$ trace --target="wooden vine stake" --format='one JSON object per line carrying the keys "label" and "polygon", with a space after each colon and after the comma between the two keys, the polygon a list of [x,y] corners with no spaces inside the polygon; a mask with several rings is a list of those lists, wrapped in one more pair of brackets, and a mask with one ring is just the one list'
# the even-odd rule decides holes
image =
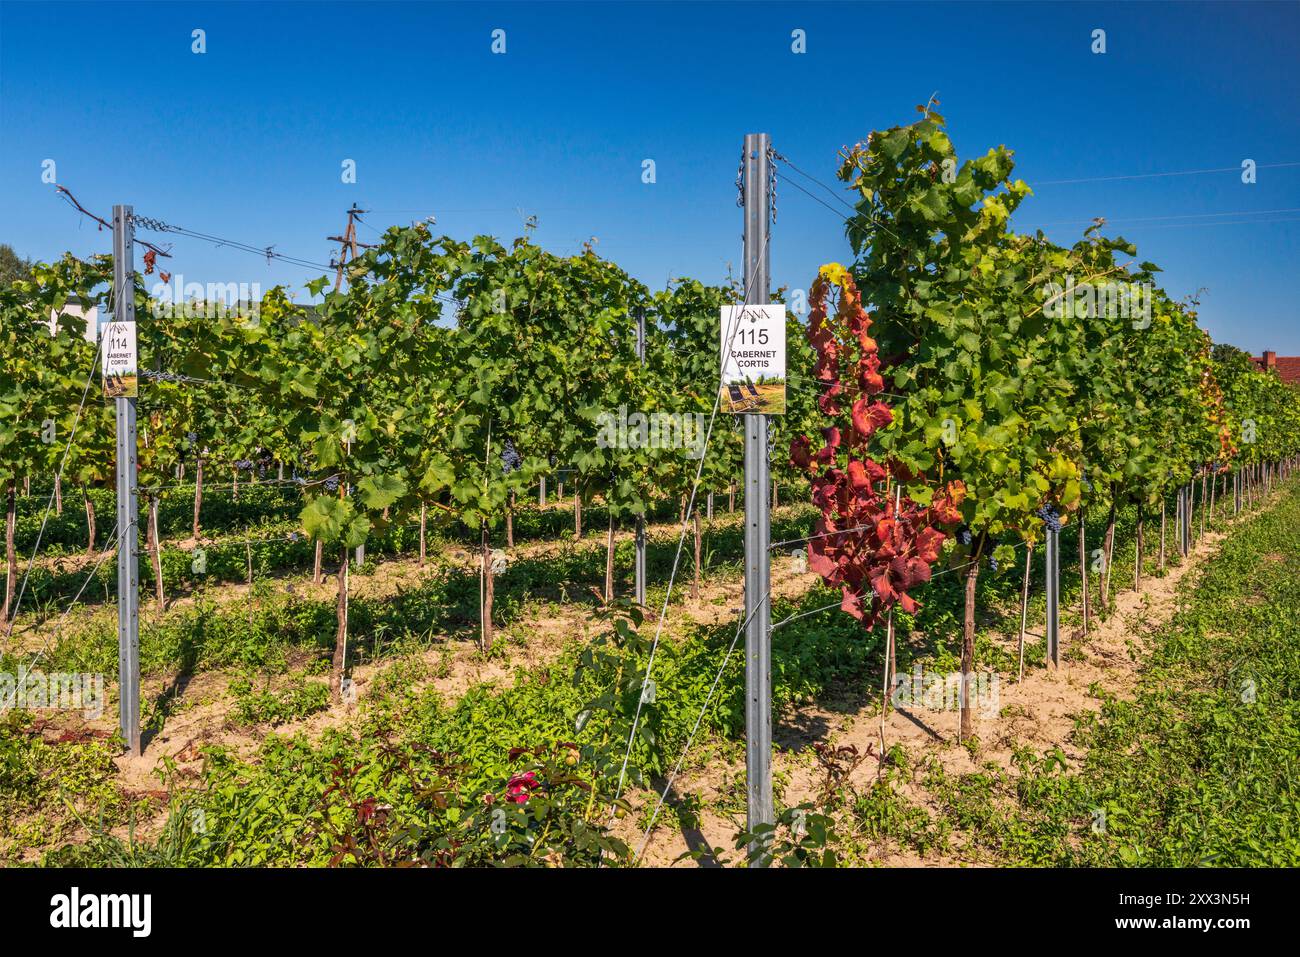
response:
{"label": "wooden vine stake", "polygon": [[485,655],[490,651],[493,638],[492,609],[494,593],[494,584],[491,563],[491,553],[487,522],[482,520],[480,531],[480,649]]}
{"label": "wooden vine stake", "polygon": [[1204,538],[1206,523],[1206,476],[1202,473],[1201,482],[1200,524],[1200,537]]}
{"label": "wooden vine stake", "polygon": [[194,505],[192,534],[195,540],[199,540],[201,529],[201,524],[200,520],[201,512],[203,477],[203,457],[196,457],[196,463]]}
{"label": "wooden vine stake", "polygon": [[701,556],[702,548],[702,525],[699,510],[695,509],[693,513],[694,523],[694,576],[692,590],[692,600],[696,602],[700,601],[700,588],[702,560]]}
{"label": "wooden vine stake", "polygon": [[[1091,611],[1089,601],[1089,577],[1086,547],[1086,515],[1085,508],[1081,505],[1079,511],[1079,528],[1078,557],[1081,580],[1082,628],[1083,638],[1087,637]],[[1029,571],[1027,563],[1026,578],[1026,598]],[[1022,642],[1023,640],[1023,625],[1022,627]]]}
{"label": "wooden vine stake", "polygon": [[607,549],[605,575],[605,586],[604,595],[606,603],[613,602],[614,582],[614,560],[615,550],[614,546],[615,530],[615,521],[612,506],[609,510],[607,541]]}
{"label": "wooden vine stake", "polygon": [[[1026,557],[1022,588],[1022,600],[1021,617],[1018,641],[1018,682],[1023,679],[1024,669],[1024,651],[1027,628],[1027,606],[1033,554],[1033,544],[1028,543],[1026,553]],[[1087,607],[1086,590],[1086,566],[1081,564],[1085,585],[1084,611],[1085,633],[1086,634]],[[1083,526],[1081,521],[1081,542],[1080,549],[1081,563],[1083,554],[1082,531]]]}
{"label": "wooden vine stake", "polygon": [[1100,593],[1100,599],[1103,612],[1108,612],[1110,608],[1110,584],[1115,532],[1116,512],[1116,503],[1114,502],[1112,489],[1112,502],[1109,510],[1104,541],[1104,566],[1101,572]]}
{"label": "wooden vine stake", "polygon": [[419,537],[419,565],[421,568],[425,567],[427,559],[427,504],[422,501],[420,508]]}
{"label": "wooden vine stake", "polygon": [[1140,591],[1141,585],[1143,538],[1143,523],[1144,517],[1140,502],[1138,506],[1135,539],[1134,592]]}
{"label": "wooden vine stake", "polygon": [[1161,493],[1160,502],[1160,569],[1161,573],[1165,573],[1165,520],[1167,511],[1164,493]]}

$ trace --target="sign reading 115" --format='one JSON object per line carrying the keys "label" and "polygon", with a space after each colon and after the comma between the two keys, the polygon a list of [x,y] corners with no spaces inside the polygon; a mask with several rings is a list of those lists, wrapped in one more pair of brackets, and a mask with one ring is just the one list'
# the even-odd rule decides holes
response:
{"label": "sign reading 115", "polygon": [[743,329],[738,330],[738,337],[742,345],[767,345],[769,341],[768,329],[764,327],[760,327],[756,329],[747,330]]}

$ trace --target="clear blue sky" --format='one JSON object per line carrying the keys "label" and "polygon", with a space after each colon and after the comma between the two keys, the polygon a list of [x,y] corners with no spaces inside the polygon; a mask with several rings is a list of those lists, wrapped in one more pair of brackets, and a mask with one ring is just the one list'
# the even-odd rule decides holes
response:
{"label": "clear blue sky", "polygon": [[[325,263],[354,200],[376,228],[436,213],[439,229],[459,237],[519,234],[522,211],[539,216],[538,240],[561,254],[596,236],[599,250],[656,289],[672,274],[718,282],[740,255],[741,216],[733,186],[743,133],[764,130],[792,161],[833,186],[837,150],[876,129],[915,118],[914,106],[937,91],[962,156],[1002,143],[1016,150],[1019,174],[1036,189],[1015,223],[1068,243],[1095,216],[1106,216],[1164,271],[1165,287],[1177,297],[1204,287],[1201,321],[1217,341],[1300,356],[1300,164],[1300,147],[1300,9],[1294,4],[635,4],[19,3],[0,1],[0,240],[37,259],[110,250],[110,238],[65,205],[41,179],[41,161],[55,159],[58,179],[105,217],[114,202],[132,203],[139,214]],[[775,283],[805,288],[819,263],[849,256],[836,216],[782,182],[772,246]],[[169,268],[189,281],[303,284],[313,272],[179,238]],[[1256,185],[1243,185],[1237,168],[1246,157],[1261,165]],[[807,30],[807,54],[791,53],[791,30]],[[494,28],[507,30],[507,54],[489,51]],[[1104,56],[1089,51],[1094,27],[1108,32]],[[340,182],[342,160],[356,160],[357,184]],[[207,53],[190,52],[194,28],[206,30]],[[642,160],[656,161],[656,184],[641,183]],[[1139,178],[1098,179],[1225,168],[1233,171]]]}

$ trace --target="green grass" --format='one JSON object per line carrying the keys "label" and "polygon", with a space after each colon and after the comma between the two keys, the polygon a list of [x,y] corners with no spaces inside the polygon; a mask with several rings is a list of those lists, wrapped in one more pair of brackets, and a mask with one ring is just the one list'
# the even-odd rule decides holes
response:
{"label": "green grass", "polygon": [[[555,660],[494,684],[474,685],[451,703],[426,686],[430,666],[409,654],[425,646],[410,634],[477,600],[473,581],[429,585],[381,603],[353,602],[353,623],[377,658],[391,662],[375,680],[357,721],[312,740],[271,735],[252,760],[210,748],[198,783],[174,779],[168,826],[154,840],[118,840],[98,831],[90,842],[49,853],[48,863],[201,865],[382,863],[419,857],[457,863],[525,862],[544,847],[549,860],[588,864],[609,851],[601,842],[646,653],[645,634],[602,643],[575,638]],[[1004,864],[1296,863],[1297,717],[1295,699],[1300,632],[1300,496],[1293,487],[1281,504],[1236,526],[1184,611],[1161,632],[1134,701],[1111,700],[1078,730],[1090,753],[1085,766],[1072,772],[1057,755],[1021,751],[1010,774],[993,767],[958,777],[932,764],[907,770],[934,795],[935,810],[913,807],[887,782],[844,801],[838,813],[854,818],[849,839],[870,844],[889,839],[922,854],[954,851]],[[312,644],[324,650],[333,627],[330,603],[293,601],[215,615],[209,610],[175,614],[170,632],[148,632],[141,648],[146,670],[175,664],[283,669],[286,649]],[[773,632],[773,700],[779,713],[803,702],[842,699],[845,687],[869,701],[879,672],[881,639],[838,612],[824,611]],[[674,763],[733,638],[735,622],[673,634],[656,658],[656,699],[646,707],[629,766],[649,780]],[[732,654],[692,755],[691,765],[739,757],[743,734],[743,661]],[[316,711],[310,682],[300,676],[272,691],[251,680],[234,690],[247,724],[288,720]],[[959,575],[948,575],[924,595],[924,610],[909,625],[934,636],[928,654],[951,656],[946,636],[959,601]],[[985,628],[1005,628],[1006,603],[1018,597],[1019,573],[980,576]],[[123,804],[111,787],[111,767],[79,784],[81,808],[103,804],[120,824]],[[54,660],[112,673],[114,647],[69,644],[55,650]],[[592,576],[590,547],[577,545],[549,565],[551,579]],[[527,769],[545,780],[545,799],[517,806],[507,799],[508,782]],[[820,607],[834,596],[815,588],[798,603],[774,602],[773,621]],[[521,561],[509,573],[522,600],[534,591],[534,570]],[[514,817],[505,836],[493,831],[489,811],[504,806]],[[1241,682],[1248,671],[1257,691],[1252,704],[1241,699]],[[718,571],[734,571],[723,531]]]}
{"label": "green grass", "polygon": [[[967,836],[963,852],[998,864],[1076,866],[1295,866],[1300,864],[1300,494],[1293,482],[1277,505],[1233,527],[1217,555],[1182,587],[1182,608],[1156,635],[1133,696],[1121,699],[1094,688],[1104,702],[1099,712],[1080,718],[1075,740],[1088,750],[1082,766],[1071,770],[1059,752],[1018,751],[1010,773],[990,766],[976,773],[952,775],[932,762],[921,778],[938,805],[941,817]],[[903,820],[890,836],[923,852],[933,843],[934,824],[890,811],[892,797],[867,803],[859,812],[860,824],[879,829],[879,821]]]}

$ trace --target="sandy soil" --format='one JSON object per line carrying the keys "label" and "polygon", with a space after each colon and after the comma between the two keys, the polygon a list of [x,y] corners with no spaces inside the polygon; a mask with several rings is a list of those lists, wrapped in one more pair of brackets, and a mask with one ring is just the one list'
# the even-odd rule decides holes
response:
{"label": "sandy soil", "polygon": [[[951,774],[975,772],[988,762],[1010,769],[1015,746],[1028,747],[1040,752],[1059,746],[1073,765],[1083,756],[1072,740],[1077,716],[1101,706],[1088,690],[1095,683],[1122,697],[1132,690],[1149,636],[1175,614],[1179,583],[1214,553],[1224,534],[1209,531],[1182,565],[1169,568],[1165,577],[1144,576],[1142,592],[1127,590],[1114,597],[1114,608],[1104,621],[1093,621],[1087,636],[1062,632],[1061,668],[1027,669],[1021,682],[1012,677],[998,682],[996,708],[990,695],[987,709],[973,707],[974,733],[979,742],[977,757],[957,742],[958,711],[913,707],[892,709],[881,725],[879,685],[795,710],[779,719],[773,733],[778,750],[773,763],[774,780],[787,782],[779,803],[789,806],[816,800],[824,779],[809,749],[814,741],[855,748],[866,759],[846,778],[849,785],[863,790],[879,773],[879,755],[897,743],[906,747],[914,767],[934,758]],[[736,856],[731,843],[744,825],[743,763],[740,759],[694,767],[675,781],[668,804],[694,794],[704,807],[693,827],[681,827],[669,807],[662,810],[642,861],[649,866],[698,866],[690,860],[677,863],[680,856],[707,843]],[[872,849],[870,862],[891,866],[939,866],[980,862],[955,856],[919,857],[909,849],[881,846]],[[909,801],[934,811],[932,797],[915,781],[900,790]],[[638,848],[643,837],[634,820],[646,820],[636,812],[627,816],[620,835]],[[630,795],[634,808],[653,807],[659,795],[644,793]],[[1014,651],[1015,635],[1003,641]]]}

